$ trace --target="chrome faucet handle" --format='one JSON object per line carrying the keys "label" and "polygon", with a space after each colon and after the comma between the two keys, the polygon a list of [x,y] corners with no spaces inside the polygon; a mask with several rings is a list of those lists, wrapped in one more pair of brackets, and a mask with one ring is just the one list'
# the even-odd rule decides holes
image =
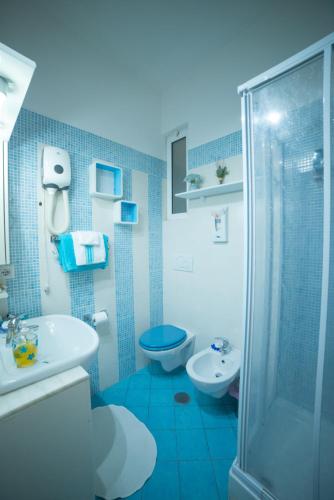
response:
{"label": "chrome faucet handle", "polygon": [[21,321],[21,317],[19,315],[17,316],[12,315],[9,320],[8,325],[9,328],[16,328],[19,324],[20,326]]}
{"label": "chrome faucet handle", "polygon": [[10,346],[14,335],[21,330],[21,316],[10,315],[9,317],[7,334],[6,339],[6,346]]}
{"label": "chrome faucet handle", "polygon": [[231,348],[230,343],[228,339],[224,337],[215,337],[214,339],[214,343],[211,344],[211,348],[215,351],[225,354],[229,353],[231,350]]}

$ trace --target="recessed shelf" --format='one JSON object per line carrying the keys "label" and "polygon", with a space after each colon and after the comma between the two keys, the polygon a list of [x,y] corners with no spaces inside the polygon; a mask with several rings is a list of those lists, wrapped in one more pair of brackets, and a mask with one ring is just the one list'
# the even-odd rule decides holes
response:
{"label": "recessed shelf", "polygon": [[176,197],[188,199],[194,199],[220,195],[232,193],[239,192],[243,190],[243,181],[235,181],[237,182],[232,182],[224,184],[220,184],[216,185],[193,190],[176,194],[175,195]]}
{"label": "recessed shelf", "polygon": [[90,196],[112,200],[122,198],[123,194],[123,174],[122,169],[107,162],[97,160],[93,162],[90,168]]}
{"label": "recessed shelf", "polygon": [[119,224],[138,224],[138,207],[137,203],[130,201],[125,200],[121,200],[114,203],[114,223]]}

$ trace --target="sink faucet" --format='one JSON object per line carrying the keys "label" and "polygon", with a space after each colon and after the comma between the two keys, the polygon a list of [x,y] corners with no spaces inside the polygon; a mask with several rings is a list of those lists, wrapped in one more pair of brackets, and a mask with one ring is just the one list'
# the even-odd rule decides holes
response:
{"label": "sink faucet", "polygon": [[214,342],[215,343],[211,344],[211,348],[215,351],[216,351],[222,354],[223,355],[228,354],[231,350],[231,346],[229,340],[223,337],[216,337],[214,338]]}
{"label": "sink faucet", "polygon": [[20,332],[21,326],[21,321],[20,316],[12,316],[9,321],[8,324],[8,329],[6,337],[6,345],[7,347],[11,347],[13,337],[18,333]]}

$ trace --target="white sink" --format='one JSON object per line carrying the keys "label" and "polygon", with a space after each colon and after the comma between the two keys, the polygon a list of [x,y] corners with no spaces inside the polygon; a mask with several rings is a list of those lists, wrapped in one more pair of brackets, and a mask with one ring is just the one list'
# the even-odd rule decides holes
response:
{"label": "white sink", "polygon": [[0,395],[46,378],[79,365],[87,369],[92,358],[98,349],[99,341],[98,337],[94,329],[82,321],[71,316],[63,315],[47,315],[30,319],[24,322],[27,325],[38,325],[39,329],[37,330],[39,342],[38,351],[38,359],[34,366],[22,368],[17,368],[14,359],[11,347],[6,347],[5,342],[5,335],[3,335],[0,341]]}

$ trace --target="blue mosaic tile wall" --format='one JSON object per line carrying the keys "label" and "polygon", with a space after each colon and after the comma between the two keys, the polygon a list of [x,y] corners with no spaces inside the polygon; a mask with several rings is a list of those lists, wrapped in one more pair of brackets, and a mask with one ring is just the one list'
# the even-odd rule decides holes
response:
{"label": "blue mosaic tile wall", "polygon": [[19,135],[16,128],[10,142],[8,151],[9,173],[9,220],[10,256],[11,262],[15,264],[15,278],[7,281],[8,291],[9,296],[8,301],[9,312],[17,314],[27,313],[31,316],[39,316],[41,312],[41,305],[39,275],[39,257],[37,239],[38,228],[37,211],[37,190],[36,185],[37,173],[36,148],[31,146],[28,133]]}
{"label": "blue mosaic tile wall", "polygon": [[289,139],[283,142],[283,169],[282,212],[283,221],[282,240],[280,334],[280,341],[278,367],[278,391],[280,395],[312,411],[314,403],[321,299],[323,229],[323,180],[314,178],[312,166],[313,152],[323,146],[322,121],[322,103],[317,101],[290,114],[286,132],[293,129]]}
{"label": "blue mosaic tile wall", "polygon": [[[114,163],[124,169],[124,198],[131,200],[132,170],[144,171],[148,176],[150,302],[150,324],[153,326],[163,322],[162,223],[162,180],[166,175],[166,162],[109,140],[35,113],[22,109],[9,145],[9,186],[11,262],[15,265],[15,278],[8,281],[9,303],[9,311],[16,313],[25,313],[31,317],[41,315],[41,306],[38,247],[37,194],[37,172],[38,144],[47,144],[66,149],[70,153],[72,172],[72,179],[70,195],[71,225],[70,230],[92,230],[92,208],[88,185],[89,180],[88,169],[93,157]],[[133,236],[131,226],[115,225],[113,248],[115,263],[115,274],[119,371],[120,378],[126,377],[135,372],[135,354],[132,240]],[[192,149],[188,153],[190,169],[241,153],[241,132],[239,131]],[[87,314],[92,314],[95,310],[93,272],[70,274],[69,279],[72,315],[82,319]],[[99,388],[97,358],[90,369],[94,393]]]}
{"label": "blue mosaic tile wall", "polygon": [[157,176],[151,175],[149,178],[148,188],[149,196],[149,211],[151,214],[149,221],[149,262],[150,284],[150,323],[151,327],[161,324],[163,321],[163,297],[159,292],[159,285],[162,281],[163,265],[162,230],[162,205],[160,201],[162,196],[162,185]]}
{"label": "blue mosaic tile wall", "polygon": [[[163,161],[120,144],[35,113],[22,109],[9,144],[9,191],[10,241],[11,261],[15,267],[15,278],[8,281],[9,311],[16,313],[25,313],[32,317],[41,314],[38,243],[37,196],[37,172],[38,144],[47,144],[66,149],[70,153],[72,172],[72,179],[70,195],[71,223],[71,230],[92,230],[92,209],[88,186],[88,168],[93,158],[98,158],[113,163],[125,169],[125,195],[131,197],[131,170],[138,170],[148,174],[150,184],[154,178],[155,191],[149,193],[149,223],[151,228],[149,238],[150,256],[157,248],[159,257],[154,264],[156,272],[152,275],[150,287],[155,293],[151,297],[151,316],[162,319],[162,269],[159,274],[158,268],[162,263],[162,242],[161,221],[156,220],[161,212],[161,179],[166,176],[166,165]],[[117,324],[118,328],[120,377],[124,377],[134,372],[134,339],[132,247],[132,227],[118,226],[115,232],[114,252],[117,272],[116,278]],[[84,315],[93,313],[95,309],[93,281],[93,272],[70,274],[71,311],[73,315],[82,319]],[[94,361],[91,371],[94,392],[98,387],[98,379],[97,360]],[[159,308],[158,312],[154,311],[155,305]],[[124,264],[127,270],[121,269]]]}
{"label": "blue mosaic tile wall", "polygon": [[[134,373],[136,369],[135,358],[135,334],[134,311],[133,272],[132,237],[132,227],[129,225],[116,224],[114,228],[115,275],[116,289],[117,331],[118,329],[118,356],[120,361],[119,372],[120,380]],[[123,169],[124,199],[131,200],[132,194],[132,175],[129,169]]]}
{"label": "blue mosaic tile wall", "polygon": [[242,135],[241,130],[235,132],[211,141],[191,149],[188,152],[188,169],[192,169],[203,165],[212,163],[216,161],[239,155],[242,153]]}

